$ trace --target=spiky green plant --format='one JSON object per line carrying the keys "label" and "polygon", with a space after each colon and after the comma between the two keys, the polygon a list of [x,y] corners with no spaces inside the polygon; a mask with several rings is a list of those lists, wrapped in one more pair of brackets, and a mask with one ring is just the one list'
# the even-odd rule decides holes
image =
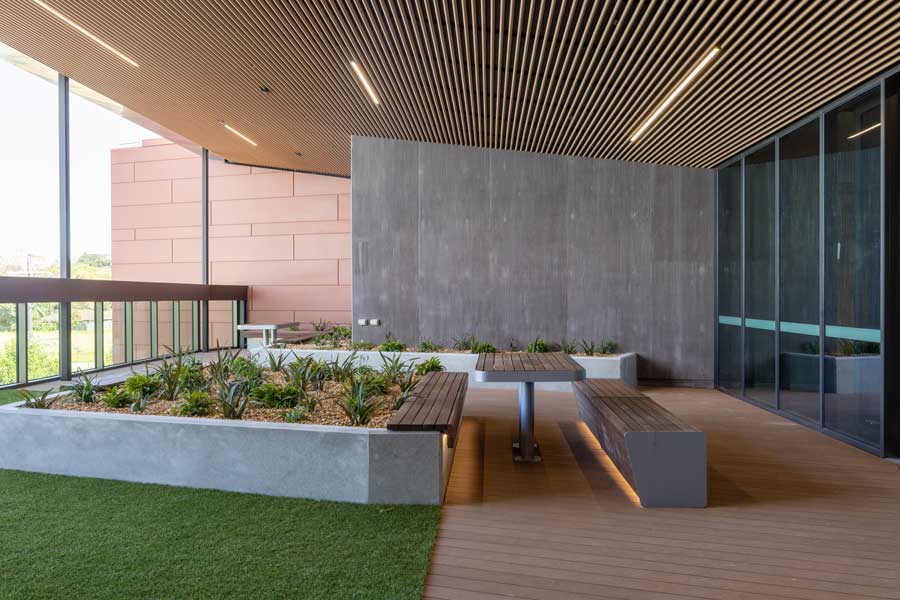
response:
{"label": "spiky green plant", "polygon": [[411,395],[417,384],[419,378],[416,372],[411,370],[401,376],[397,384],[399,387],[400,394],[394,398],[394,410],[399,410],[406,401],[410,399]]}
{"label": "spiky green plant", "polygon": [[567,354],[575,354],[577,351],[577,342],[574,340],[570,340],[564,336],[560,343],[560,350]]}
{"label": "spiky green plant", "polygon": [[446,369],[437,356],[431,357],[419,363],[415,367],[415,371],[417,375],[421,376],[429,372],[438,372],[443,371]]}
{"label": "spiky green plant", "polygon": [[67,396],[71,401],[79,403],[90,403],[94,402],[99,389],[96,383],[96,378],[83,374],[80,369],[73,383],[60,388]]}
{"label": "spiky green plant", "polygon": [[182,384],[182,373],[184,366],[183,354],[179,354],[171,360],[167,359],[163,359],[156,369],[154,373],[159,386],[158,394],[161,399],[167,401],[175,401],[180,393]]}
{"label": "spiky green plant", "polygon": [[295,386],[291,385],[280,386],[270,382],[259,385],[250,392],[250,396],[259,404],[271,408],[293,408],[299,403],[299,391]]}
{"label": "spiky green plant", "polygon": [[353,378],[344,383],[343,394],[335,400],[348,418],[352,426],[363,426],[369,423],[378,407],[378,402],[373,398],[371,390],[364,379]]}
{"label": "spiky green plant", "polygon": [[321,319],[313,323],[312,323],[314,331],[319,332],[325,332],[328,328],[328,322]]}
{"label": "spiky green plant", "polygon": [[526,352],[531,353],[544,353],[549,351],[549,347],[547,343],[543,338],[537,337],[532,343],[527,346]]}
{"label": "spiky green plant", "polygon": [[379,350],[379,354],[382,361],[381,374],[385,381],[390,385],[396,385],[400,377],[412,370],[413,366],[411,361],[407,361],[402,359],[400,354],[385,355],[383,351]]}
{"label": "spiky green plant", "polygon": [[473,343],[470,352],[474,354],[479,354],[496,353],[496,347],[488,342],[479,342],[473,338]]}
{"label": "spiky green plant", "polygon": [[[343,382],[354,374],[357,368],[357,353],[354,351],[342,358],[337,355],[332,361],[328,363],[328,370],[325,375],[336,381]],[[324,379],[320,382],[324,383]]]}
{"label": "spiky green plant", "polygon": [[41,391],[19,390],[16,394],[23,403],[22,408],[43,409],[50,409],[57,399],[57,391],[53,389],[47,389]]}
{"label": "spiky green plant", "polygon": [[353,341],[350,345],[350,349],[354,351],[368,351],[373,349],[377,346],[374,343],[361,340]]}
{"label": "spiky green plant", "polygon": [[458,351],[471,351],[474,345],[477,344],[477,338],[473,335],[465,335],[461,337],[454,337],[452,340],[453,348]]}
{"label": "spiky green plant", "polygon": [[251,401],[250,397],[246,394],[247,384],[244,380],[237,382],[230,382],[223,386],[220,386],[217,390],[217,401],[220,408],[225,419],[237,420],[241,419],[249,406]]}
{"label": "spiky green plant", "polygon": [[308,415],[307,411],[301,407],[296,407],[285,410],[281,415],[285,423],[297,423],[305,421],[307,419]]}
{"label": "spiky green plant", "polygon": [[218,349],[216,360],[210,362],[207,368],[210,377],[218,386],[228,382],[233,375],[232,366],[234,362],[239,356],[240,349],[233,351],[225,349]]}
{"label": "spiky green plant", "polygon": [[156,395],[159,389],[159,382],[156,377],[148,372],[142,374],[135,374],[127,378],[123,383],[125,390],[131,395],[133,399],[149,397]]}
{"label": "spiky green plant", "polygon": [[600,354],[612,354],[616,353],[617,349],[617,343],[612,340],[604,339],[601,343],[599,351]]}
{"label": "spiky green plant", "polygon": [[269,351],[267,353],[267,365],[269,370],[273,373],[284,373],[287,362],[288,355],[281,353],[276,354]]}
{"label": "spiky green plant", "polygon": [[202,363],[197,359],[192,357],[186,360],[182,366],[180,386],[182,393],[207,390],[209,386],[209,382],[206,376]]}
{"label": "spiky green plant", "polygon": [[378,346],[380,352],[402,352],[406,350],[405,344],[397,339],[390,338]]}
{"label": "spiky green plant", "polygon": [[428,353],[438,352],[441,349],[439,345],[430,340],[425,340],[418,343],[417,349],[419,352]]}
{"label": "spiky green plant", "polygon": [[580,345],[582,352],[588,356],[593,356],[596,352],[596,347],[594,342],[592,339],[589,343],[587,340],[582,339]]}
{"label": "spiky green plant", "polygon": [[120,386],[112,386],[103,391],[100,396],[100,401],[108,407],[116,409],[124,408],[132,402],[132,396],[127,390]]}
{"label": "spiky green plant", "polygon": [[349,327],[343,326],[334,326],[331,330],[331,335],[334,340],[338,343],[352,339],[352,331]]}
{"label": "spiky green plant", "polygon": [[208,415],[212,407],[212,400],[208,392],[199,390],[184,393],[183,400],[174,407],[174,412],[180,416],[203,416]]}

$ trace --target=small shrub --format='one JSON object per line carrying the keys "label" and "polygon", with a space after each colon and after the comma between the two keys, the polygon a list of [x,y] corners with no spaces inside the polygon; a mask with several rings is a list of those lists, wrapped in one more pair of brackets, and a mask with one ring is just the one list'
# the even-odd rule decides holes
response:
{"label": "small shrub", "polygon": [[471,348],[471,354],[479,354],[496,353],[496,348],[492,344],[485,342],[479,342],[475,341]]}
{"label": "small shrub", "polygon": [[419,343],[417,348],[418,352],[429,353],[437,352],[442,348],[430,340],[426,340]]}
{"label": "small shrub", "polygon": [[21,390],[17,391],[17,395],[23,403],[22,408],[43,409],[49,409],[56,402],[55,390],[51,389],[47,389],[39,392],[26,390]]}
{"label": "small shrub", "polygon": [[132,397],[128,391],[122,387],[118,386],[114,386],[106,389],[99,397],[101,402],[110,408],[117,409],[128,407],[132,401]]}
{"label": "small shrub", "polygon": [[321,319],[312,323],[313,330],[317,332],[325,332],[328,328],[328,322]]}
{"label": "small shrub", "polygon": [[430,358],[417,364],[415,368],[416,374],[420,376],[430,372],[437,372],[444,371],[445,368],[438,357],[430,357]]}
{"label": "small shrub", "polygon": [[79,370],[76,380],[72,384],[61,387],[61,391],[65,392],[72,401],[79,403],[93,403],[99,390],[96,384],[96,379],[84,374]]}
{"label": "small shrub", "polygon": [[372,392],[365,380],[354,378],[344,383],[344,393],[336,399],[336,401],[353,426],[362,426],[368,424],[378,407],[377,401],[372,396]]}
{"label": "small shrub", "polygon": [[253,379],[262,379],[262,368],[251,358],[243,356],[235,356],[231,362],[228,371],[228,377],[250,380]]}
{"label": "small shrub", "polygon": [[154,396],[159,391],[159,383],[156,377],[148,373],[143,374],[135,374],[125,380],[123,384],[126,391],[130,394],[133,399],[146,398]]}
{"label": "small shrub", "polygon": [[409,371],[400,378],[398,384],[401,394],[394,399],[394,410],[399,410],[403,405],[411,396],[413,391],[417,384],[418,380],[417,374],[413,371]]}
{"label": "small shrub", "polygon": [[238,420],[242,418],[251,401],[250,397],[246,395],[247,384],[244,380],[240,382],[231,382],[217,390],[217,397],[216,399],[225,419]]}
{"label": "small shrub", "polygon": [[530,344],[526,347],[526,352],[531,353],[544,353],[549,351],[548,343],[542,338],[538,337]]}
{"label": "small shrub", "polygon": [[602,354],[612,354],[616,353],[617,349],[617,343],[611,340],[605,339],[601,342],[599,353]]}
{"label": "small shrub", "polygon": [[218,385],[224,385],[233,376],[233,364],[239,357],[240,350],[233,351],[218,349],[216,360],[210,362],[207,368],[210,378],[214,382]]}
{"label": "small shrub", "polygon": [[560,350],[565,353],[570,355],[576,353],[578,348],[576,340],[570,340],[564,336],[560,343]]}
{"label": "small shrub", "polygon": [[168,401],[175,401],[180,392],[182,381],[183,359],[181,354],[176,359],[172,360],[164,359],[155,370],[154,375],[159,385],[159,395],[161,399]]}
{"label": "small shrub", "polygon": [[396,385],[400,377],[412,369],[412,364],[408,361],[403,361],[398,353],[392,356],[387,356],[379,349],[379,354],[381,358],[382,362],[381,374],[386,382],[390,385]]}
{"label": "small shrub", "polygon": [[406,350],[406,345],[402,342],[393,337],[389,332],[386,337],[386,341],[379,346],[379,351],[384,352],[402,352]]}
{"label": "small shrub", "polygon": [[319,334],[312,339],[312,342],[318,347],[324,348],[332,345],[332,337],[327,334]]}
{"label": "small shrub", "polygon": [[331,336],[338,342],[352,339],[352,331],[349,327],[345,326],[334,326],[331,331]]}
{"label": "small shrub", "polygon": [[328,377],[337,381],[342,382],[351,377],[356,372],[357,366],[357,360],[356,351],[352,352],[343,359],[337,357],[327,365],[327,370],[322,372],[319,378],[320,382],[319,388],[324,383],[324,379]]}
{"label": "small shrub", "polygon": [[293,408],[298,404],[299,398],[299,389],[292,385],[280,386],[273,383],[264,383],[254,388],[250,393],[251,397],[258,403],[269,408]]}
{"label": "small shrub", "polygon": [[142,412],[151,404],[152,400],[152,396],[145,396],[136,399],[131,403],[130,408],[132,413],[138,413]]}
{"label": "small shrub", "polygon": [[350,346],[351,350],[358,351],[368,351],[373,349],[377,346],[373,343],[360,340],[352,342]]}
{"label": "small shrub", "polygon": [[472,336],[454,337],[452,340],[453,348],[458,351],[471,351],[473,346],[477,343],[477,339],[473,334]]}
{"label": "small shrub", "polygon": [[309,414],[302,408],[290,408],[283,412],[282,415],[284,422],[289,423],[298,423],[306,420]]}
{"label": "small shrub", "polygon": [[583,353],[589,356],[593,356],[596,352],[595,342],[591,341],[589,342],[586,340],[582,339],[580,346]]}
{"label": "small shrub", "polygon": [[175,413],[180,416],[203,416],[209,414],[212,405],[212,401],[208,392],[196,390],[186,393],[182,400],[175,408]]}

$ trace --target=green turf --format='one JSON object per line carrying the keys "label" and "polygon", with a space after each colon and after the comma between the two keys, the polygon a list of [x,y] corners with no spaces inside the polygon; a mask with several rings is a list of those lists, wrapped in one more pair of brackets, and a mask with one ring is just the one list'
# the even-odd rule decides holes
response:
{"label": "green turf", "polygon": [[353,505],[36,474],[0,470],[0,598],[144,598],[284,598],[399,599],[420,597],[439,518],[439,507]]}

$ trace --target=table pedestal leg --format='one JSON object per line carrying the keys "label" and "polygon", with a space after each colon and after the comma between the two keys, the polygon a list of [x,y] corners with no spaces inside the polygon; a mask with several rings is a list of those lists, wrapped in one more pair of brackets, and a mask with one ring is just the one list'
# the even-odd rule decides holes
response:
{"label": "table pedestal leg", "polygon": [[520,382],[519,387],[519,437],[518,442],[513,444],[514,462],[541,462],[540,452],[534,437],[534,382]]}

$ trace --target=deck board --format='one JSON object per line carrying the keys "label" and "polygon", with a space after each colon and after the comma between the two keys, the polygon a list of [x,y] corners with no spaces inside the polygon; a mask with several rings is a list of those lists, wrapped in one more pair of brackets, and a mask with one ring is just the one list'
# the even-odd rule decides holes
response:
{"label": "deck board", "polygon": [[536,398],[536,436],[542,445],[542,464],[513,464],[509,447],[517,431],[515,391],[470,389],[440,528],[425,589],[425,598],[497,600],[510,597],[541,599],[789,599],[900,598],[900,577],[893,550],[900,531],[900,471],[896,465],[713,390],[659,389],[641,390],[689,424],[707,432],[709,456],[709,509],[641,509],[629,488],[577,415],[572,394],[537,391]]}

